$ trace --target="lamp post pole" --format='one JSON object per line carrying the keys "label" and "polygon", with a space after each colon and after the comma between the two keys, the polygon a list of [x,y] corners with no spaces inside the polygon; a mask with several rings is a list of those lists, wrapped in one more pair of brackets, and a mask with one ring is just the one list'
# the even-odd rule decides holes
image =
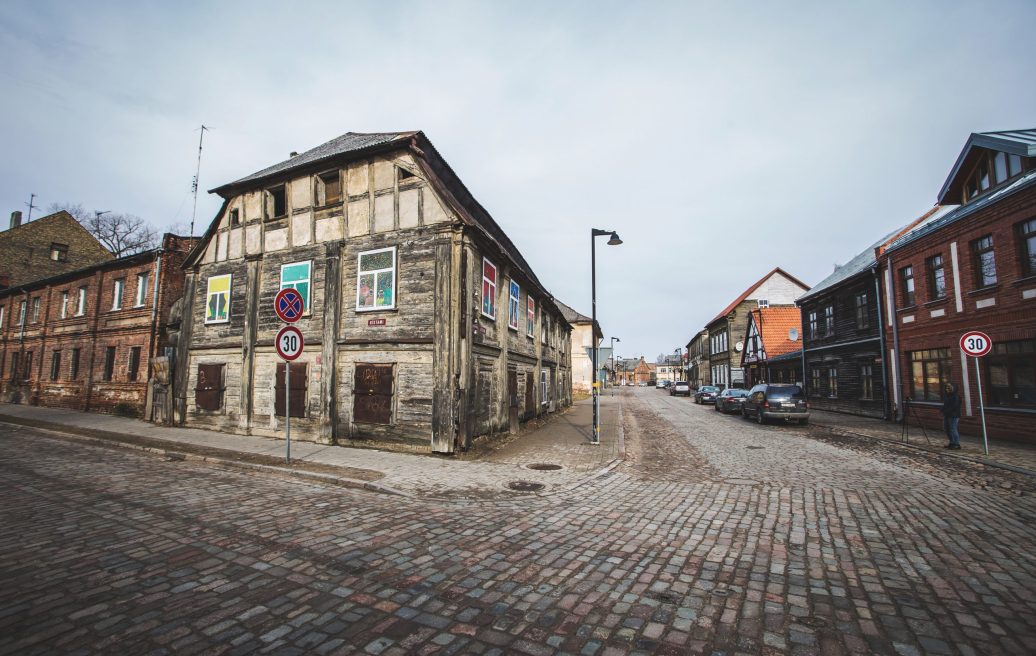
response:
{"label": "lamp post pole", "polygon": [[592,324],[591,328],[592,340],[592,405],[593,411],[592,444],[600,444],[600,426],[599,393],[597,375],[598,371],[599,349],[596,334],[597,323],[596,314],[596,260],[595,245],[597,237],[610,235],[608,245],[618,245],[622,243],[616,232],[592,228],[591,233],[592,304]]}
{"label": "lamp post pole", "polygon": [[621,339],[612,336],[611,341],[610,350],[611,368],[612,382],[614,385],[614,379],[616,378],[615,365],[614,342],[620,342],[621,344]]}

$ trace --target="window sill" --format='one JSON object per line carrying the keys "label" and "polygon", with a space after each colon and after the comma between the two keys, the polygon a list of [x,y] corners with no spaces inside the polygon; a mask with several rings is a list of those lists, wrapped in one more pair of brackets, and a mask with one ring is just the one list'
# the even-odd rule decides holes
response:
{"label": "window sill", "polygon": [[[367,314],[383,312],[394,313],[398,312],[398,308],[394,306],[390,307],[361,308],[355,308],[355,312],[359,314]],[[302,318],[307,318],[311,317],[311,314],[304,314]]]}
{"label": "window sill", "polygon": [[896,308],[896,312],[909,312],[916,311],[917,307],[916,303],[911,305],[898,308]]}
{"label": "window sill", "polygon": [[946,304],[950,301],[948,295],[925,303],[922,306],[926,308]]}
{"label": "window sill", "polygon": [[1000,283],[973,290],[966,293],[969,296],[976,296],[985,295],[997,292],[1000,288]]}
{"label": "window sill", "polygon": [[313,208],[314,211],[320,211],[335,208],[341,208],[344,204],[342,199],[324,204],[322,205],[315,205]]}
{"label": "window sill", "polygon": [[1023,286],[1031,284],[1036,284],[1036,274],[1017,279],[1011,283],[1014,286]]}

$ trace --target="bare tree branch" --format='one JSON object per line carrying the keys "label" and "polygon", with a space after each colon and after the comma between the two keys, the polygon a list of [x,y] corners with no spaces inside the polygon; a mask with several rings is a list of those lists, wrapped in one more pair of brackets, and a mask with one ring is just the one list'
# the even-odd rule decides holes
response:
{"label": "bare tree branch", "polygon": [[95,237],[100,243],[117,257],[121,257],[141,252],[156,247],[158,242],[158,234],[154,227],[140,217],[130,214],[110,212],[87,211],[82,204],[65,203],[52,203],[47,210],[52,213],[62,210],[67,211]]}

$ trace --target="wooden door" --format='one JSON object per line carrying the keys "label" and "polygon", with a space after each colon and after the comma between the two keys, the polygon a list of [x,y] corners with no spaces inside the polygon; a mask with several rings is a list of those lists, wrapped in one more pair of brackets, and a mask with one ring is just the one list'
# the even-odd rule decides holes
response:
{"label": "wooden door", "polygon": [[508,371],[508,401],[509,431],[512,433],[517,433],[519,428],[519,409],[518,386],[518,376],[517,371]]}
{"label": "wooden door", "polygon": [[526,381],[525,411],[527,416],[535,415],[536,409],[536,386],[535,377],[532,372],[527,372],[525,376]]}
{"label": "wooden door", "polygon": [[[307,416],[307,363],[301,362],[293,362],[290,368],[290,383],[288,391],[290,395],[290,417],[303,418]],[[278,363],[276,372],[275,389],[275,415],[281,417],[285,416],[285,363]]]}
{"label": "wooden door", "polygon": [[220,364],[199,364],[197,372],[196,393],[196,406],[197,410],[216,411],[221,410],[222,402],[222,393],[224,388],[223,379],[223,372],[224,366]]}
{"label": "wooden door", "polygon": [[393,387],[393,365],[367,364],[356,364],[354,386],[354,421],[362,423],[385,424],[391,424]]}

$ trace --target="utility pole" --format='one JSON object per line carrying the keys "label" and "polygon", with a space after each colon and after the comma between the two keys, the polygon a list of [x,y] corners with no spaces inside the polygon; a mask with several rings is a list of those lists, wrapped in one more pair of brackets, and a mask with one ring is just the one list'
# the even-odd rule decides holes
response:
{"label": "utility pole", "polygon": [[200,168],[204,131],[211,129],[201,124],[200,131],[199,144],[196,171],[192,184],[193,200],[193,208],[190,229],[190,236],[194,237],[194,228],[196,216],[198,191],[200,174]]}

